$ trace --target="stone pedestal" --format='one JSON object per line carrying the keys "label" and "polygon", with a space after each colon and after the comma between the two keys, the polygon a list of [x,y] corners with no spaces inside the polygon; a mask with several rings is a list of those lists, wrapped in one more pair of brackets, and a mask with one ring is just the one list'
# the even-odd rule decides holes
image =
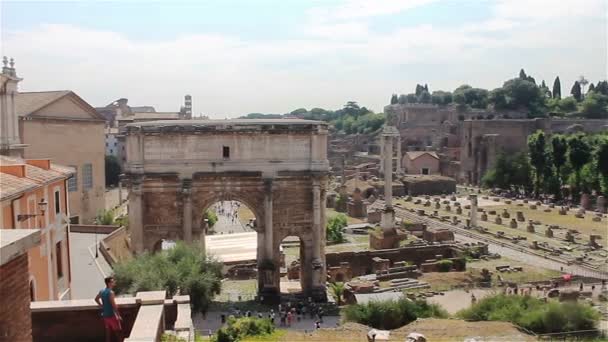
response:
{"label": "stone pedestal", "polygon": [[471,205],[470,218],[470,223],[471,227],[476,227],[477,225],[477,199],[477,195],[470,195],[469,197]]}
{"label": "stone pedestal", "polygon": [[597,211],[601,213],[606,213],[608,212],[607,208],[606,197],[602,196],[599,196],[597,199]]}
{"label": "stone pedestal", "polygon": [[534,233],[535,231],[535,227],[532,220],[529,220],[529,222],[526,228],[527,232]]}
{"label": "stone pedestal", "polygon": [[395,214],[393,209],[391,208],[385,208],[381,215],[381,226],[383,230],[386,229],[394,229],[395,227]]}
{"label": "stone pedestal", "polygon": [[488,215],[484,212],[482,212],[481,217],[480,216],[481,221],[487,221],[488,219]]}
{"label": "stone pedestal", "polygon": [[509,223],[510,228],[512,228],[516,229],[518,226],[517,221],[515,219],[511,219],[510,224]]}
{"label": "stone pedestal", "polygon": [[517,221],[521,222],[525,222],[525,218],[524,217],[523,212],[519,211],[516,212]]}
{"label": "stone pedestal", "polygon": [[555,237],[554,236],[554,235],[553,231],[551,227],[548,227],[545,231],[545,236],[551,238]]}
{"label": "stone pedestal", "polygon": [[496,224],[502,224],[502,218],[500,216],[496,216],[495,221]]}
{"label": "stone pedestal", "polygon": [[580,205],[583,209],[588,210],[590,209],[591,205],[590,198],[589,194],[585,194],[587,193],[583,194],[582,195],[580,201]]}
{"label": "stone pedestal", "polygon": [[462,209],[461,207],[457,207],[456,210],[456,214],[461,215],[462,213]]}
{"label": "stone pedestal", "polygon": [[501,215],[504,218],[510,218],[510,213],[506,210],[508,209],[503,209],[503,211]]}

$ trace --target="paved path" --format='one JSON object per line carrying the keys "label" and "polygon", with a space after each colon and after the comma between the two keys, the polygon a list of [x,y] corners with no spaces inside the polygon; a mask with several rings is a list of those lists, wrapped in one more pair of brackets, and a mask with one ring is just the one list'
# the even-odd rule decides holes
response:
{"label": "paved path", "polygon": [[[94,298],[100,289],[104,287],[104,276],[111,273],[111,268],[100,253],[97,259],[94,258],[95,234],[83,233],[76,233],[70,232],[70,258],[72,274],[72,299],[85,299]],[[106,235],[98,234],[97,241],[101,240]]]}
{"label": "paved path", "polygon": [[256,260],[257,256],[257,232],[248,232],[244,233],[207,235],[205,240],[208,253],[213,255],[221,261],[226,262]]}

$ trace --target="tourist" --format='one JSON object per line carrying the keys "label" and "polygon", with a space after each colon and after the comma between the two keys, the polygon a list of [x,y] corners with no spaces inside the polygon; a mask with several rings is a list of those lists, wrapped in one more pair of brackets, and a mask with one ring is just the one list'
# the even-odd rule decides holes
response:
{"label": "tourist", "polygon": [[471,304],[473,305],[475,304],[477,300],[474,294],[471,294]]}
{"label": "tourist", "polygon": [[105,340],[108,342],[115,340],[121,342],[123,341],[122,332],[122,319],[118,311],[118,308],[115,301],[115,294],[113,290],[115,286],[115,278],[111,276],[104,279],[106,287],[99,292],[95,298],[95,302],[102,308],[102,313],[101,315],[103,319],[105,330]]}
{"label": "tourist", "polygon": [[263,314],[260,312],[259,311],[257,316],[260,320],[261,319],[263,318]]}
{"label": "tourist", "polygon": [[315,329],[320,329],[321,327],[321,321],[316,321],[315,324]]}
{"label": "tourist", "polygon": [[290,327],[291,327],[292,322],[293,318],[292,312],[290,311],[288,311],[287,316],[287,326]]}
{"label": "tourist", "polygon": [[581,282],[579,287],[579,291],[583,291],[583,282]]}

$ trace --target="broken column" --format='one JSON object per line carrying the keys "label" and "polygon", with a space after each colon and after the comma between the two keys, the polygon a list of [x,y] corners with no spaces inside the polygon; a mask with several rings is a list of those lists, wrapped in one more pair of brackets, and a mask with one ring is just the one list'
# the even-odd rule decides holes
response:
{"label": "broken column", "polygon": [[516,229],[518,226],[517,222],[513,217],[510,222],[510,228],[512,228]]}
{"label": "broken column", "polygon": [[470,214],[470,226],[472,227],[476,227],[477,225],[477,195],[472,195],[469,196],[469,198],[471,207]]}
{"label": "broken column", "polygon": [[399,134],[397,137],[397,156],[396,173],[399,175],[403,173],[402,167],[402,163],[401,144],[401,137]]}
{"label": "broken column", "polygon": [[545,236],[549,238],[553,238],[554,236],[553,230],[552,229],[550,225],[545,231]]}
{"label": "broken column", "polygon": [[606,201],[606,197],[604,196],[598,196],[597,201],[597,211],[600,213],[607,213]]}
{"label": "broken column", "polygon": [[395,221],[394,210],[392,206],[392,177],[393,145],[393,139],[399,135],[399,134],[395,126],[385,126],[382,133],[383,144],[385,152],[383,156],[384,170],[384,187],[385,207],[382,215],[381,224],[384,231],[395,229]]}
{"label": "broken column", "polygon": [[590,199],[589,194],[583,193],[580,200],[580,205],[582,209],[589,210],[590,208]]}
{"label": "broken column", "polygon": [[517,211],[516,213],[517,221],[521,222],[525,222],[525,219],[522,211]]}

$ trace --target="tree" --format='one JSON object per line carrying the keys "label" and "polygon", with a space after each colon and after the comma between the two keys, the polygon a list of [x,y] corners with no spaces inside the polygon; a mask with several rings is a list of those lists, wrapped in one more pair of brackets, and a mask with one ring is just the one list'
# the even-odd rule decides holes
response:
{"label": "tree", "polygon": [[289,113],[294,116],[302,116],[309,112],[304,108],[299,108]]}
{"label": "tree", "polygon": [[573,97],[568,97],[560,100],[559,105],[560,110],[565,113],[571,113],[577,111],[577,100]]}
{"label": "tree", "polygon": [[[557,180],[559,185],[560,190],[563,183],[561,171],[567,160],[568,143],[566,139],[563,135],[556,134],[551,137],[551,159],[556,171]],[[556,194],[560,195],[561,191]]]}
{"label": "tree", "polygon": [[424,90],[427,92],[429,92],[428,86],[426,83],[424,86]]}
{"label": "tree", "polygon": [[546,108],[545,99],[540,90],[533,82],[517,78],[506,81],[503,85],[503,89],[506,98],[507,108],[512,109],[518,109],[522,107],[526,108],[535,116],[537,116],[544,113]]}
{"label": "tree", "polygon": [[608,96],[594,92],[590,92],[583,100],[580,105],[580,111],[586,118],[595,119],[604,118],[608,117]]}
{"label": "tree", "polygon": [[327,223],[326,234],[328,242],[337,243],[341,243],[345,241],[343,234],[343,230],[347,225],[347,217],[343,214],[339,214],[330,218]]}
{"label": "tree", "polygon": [[608,192],[608,137],[604,137],[604,138],[600,140],[598,147],[595,152],[595,158],[597,162],[597,167],[598,171],[602,178],[603,190],[604,194]]}
{"label": "tree", "polygon": [[338,306],[341,306],[342,302],[342,298],[344,293],[345,288],[344,283],[340,282],[336,282],[334,283],[330,283],[330,290]]}
{"label": "tree", "polygon": [[451,103],[452,101],[452,93],[443,91],[434,91],[431,95],[431,103],[438,105],[447,105]]}
{"label": "tree", "polygon": [[489,92],[485,89],[477,88],[473,88],[468,85],[463,85],[454,90],[453,94],[453,98],[454,102],[460,105],[468,105],[473,108],[484,109],[487,107],[488,102],[488,98]]}
{"label": "tree", "polygon": [[210,228],[211,228],[217,223],[218,219],[218,218],[215,212],[211,210],[207,209],[203,214],[203,219],[206,220],[207,220],[208,226]]}
{"label": "tree", "polygon": [[417,84],[415,90],[415,94],[417,97],[420,96],[420,93],[425,90],[423,86],[419,84]]}
{"label": "tree", "polygon": [[528,77],[525,72],[523,68],[521,68],[519,74],[519,78],[522,80],[527,80],[528,78]]}
{"label": "tree", "polygon": [[397,94],[392,94],[390,102],[391,105],[397,104],[398,102],[398,98]]}
{"label": "tree", "polygon": [[552,98],[552,96],[551,92],[547,86],[544,80],[542,80],[542,82],[540,86],[539,87],[541,91],[541,94],[547,98]]}
{"label": "tree", "polygon": [[152,254],[146,253],[138,255],[127,261],[116,264],[114,268],[114,274],[116,281],[115,290],[117,294],[134,294],[140,291],[151,291],[166,290],[169,297],[177,294],[190,295],[190,301],[193,311],[205,313],[213,297],[221,291],[222,265],[214,260],[208,259],[198,245],[190,245],[178,240],[173,248]]}
{"label": "tree", "polygon": [[112,155],[105,155],[105,167],[106,187],[117,186],[119,182],[121,172],[121,168],[117,157]]}
{"label": "tree", "polygon": [[578,102],[582,101],[582,95],[581,86],[579,82],[577,81],[575,81],[571,89],[571,94]]}
{"label": "tree", "polygon": [[94,221],[96,225],[114,225],[116,219],[114,211],[110,209],[111,210],[103,210],[99,212],[96,216]]}
{"label": "tree", "polygon": [[496,88],[489,93],[488,102],[493,105],[496,110],[502,110],[507,108],[508,107],[506,95],[505,90],[502,88]]}
{"label": "tree", "polygon": [[424,90],[420,93],[420,94],[418,98],[418,102],[427,104],[430,103],[431,103],[431,96],[428,91]]}
{"label": "tree", "polygon": [[580,191],[581,179],[580,179],[582,167],[589,162],[591,158],[591,148],[581,133],[576,135],[572,136],[568,139],[568,150],[567,157],[570,164],[574,170],[575,174],[575,182],[577,190]]}
{"label": "tree", "polygon": [[557,76],[554,82],[553,87],[553,98],[560,99],[561,99],[561,83],[559,77],[560,76]]}
{"label": "tree", "polygon": [[607,95],[608,97],[608,81],[599,81],[595,87],[595,92],[596,92],[600,94]]}
{"label": "tree", "polygon": [[408,100],[406,95],[402,94],[400,95],[399,95],[398,99],[398,103],[400,104],[404,104],[408,103]]}
{"label": "tree", "polygon": [[535,196],[538,197],[542,184],[543,177],[547,171],[548,161],[546,149],[546,144],[545,135],[543,131],[539,130],[533,134],[528,137],[528,151],[530,159],[530,163],[535,170]]}
{"label": "tree", "polygon": [[591,82],[588,89],[588,93],[595,91],[595,85],[592,83]]}
{"label": "tree", "polygon": [[416,94],[410,93],[411,94],[407,94],[407,103],[417,103],[417,96]]}

